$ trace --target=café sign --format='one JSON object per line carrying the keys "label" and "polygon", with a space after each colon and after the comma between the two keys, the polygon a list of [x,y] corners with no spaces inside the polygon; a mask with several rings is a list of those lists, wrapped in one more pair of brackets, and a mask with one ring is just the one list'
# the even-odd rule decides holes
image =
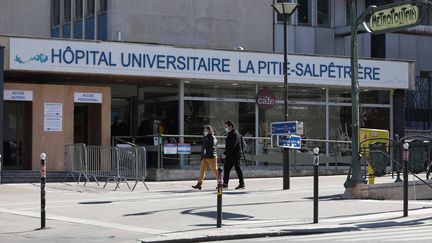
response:
{"label": "caf\u00e9 sign", "polygon": [[273,93],[270,89],[266,88],[261,88],[263,89],[260,89],[256,97],[256,102],[259,108],[263,109],[264,110],[268,110],[272,108],[275,105],[276,101],[275,95]]}
{"label": "caf\u00e9 sign", "polygon": [[389,4],[379,7],[365,20],[364,25],[370,32],[375,33],[380,33],[399,30],[404,29],[418,25],[421,19],[422,15],[419,6],[414,3],[410,1],[406,1],[402,2],[398,2],[394,4]]}

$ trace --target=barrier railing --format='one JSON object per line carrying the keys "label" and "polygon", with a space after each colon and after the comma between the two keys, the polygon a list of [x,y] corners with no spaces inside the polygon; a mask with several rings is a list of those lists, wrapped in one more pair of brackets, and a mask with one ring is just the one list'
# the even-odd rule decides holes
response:
{"label": "barrier railing", "polygon": [[[197,167],[200,163],[200,156],[202,136],[198,135],[175,135],[161,134],[163,135],[134,136],[127,136],[113,137],[112,141],[114,146],[118,144],[136,143],[141,146],[145,146],[148,153],[150,166],[156,168],[179,168]],[[323,169],[336,170],[341,168],[347,169],[351,162],[351,141],[328,140],[318,139],[302,139],[302,149],[298,150],[291,150],[290,155],[291,164],[294,170],[299,169],[312,169],[311,163],[313,155],[312,151],[314,147],[320,147],[322,152],[321,159]],[[272,146],[272,141],[270,137],[243,137],[247,145],[244,152],[245,156],[242,159],[242,164],[247,166],[266,167],[277,167],[282,165],[282,152],[280,148]],[[172,153],[174,154],[165,153],[164,148],[172,145],[176,146],[180,144],[186,144],[190,146],[190,153],[186,154]],[[215,136],[218,140],[218,158],[221,158],[221,154],[225,148],[225,136]]]}
{"label": "barrier railing", "polygon": [[[106,180],[103,187],[105,188],[109,182],[113,181],[116,185],[114,190],[116,190],[120,187],[120,183],[124,182],[130,190],[134,190],[138,183],[142,182],[148,191],[148,188],[145,182],[147,170],[146,161],[146,149],[143,147],[134,147],[130,146],[126,147],[94,146],[86,146],[83,144],[71,144],[65,146],[65,162],[69,172],[68,176],[72,176],[77,183],[80,183],[82,176],[85,180],[84,186],[92,179],[99,185],[99,180]],[[129,181],[135,182],[133,186],[129,185]]]}
{"label": "barrier railing", "polygon": [[383,176],[391,172],[393,176],[396,171],[397,175],[396,183],[401,181],[400,175],[403,169],[402,158],[402,143],[409,143],[409,160],[407,161],[409,173],[416,174],[425,172],[426,176],[428,180],[432,171],[432,137],[420,136],[411,136],[400,139],[393,139],[373,138],[363,141],[360,145],[361,149],[360,152],[362,156],[361,162],[363,167],[362,171],[365,178],[371,178]]}

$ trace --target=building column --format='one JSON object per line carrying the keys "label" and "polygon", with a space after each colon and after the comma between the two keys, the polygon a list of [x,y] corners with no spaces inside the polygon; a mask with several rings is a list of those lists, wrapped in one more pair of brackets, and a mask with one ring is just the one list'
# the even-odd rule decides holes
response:
{"label": "building column", "polygon": [[404,132],[405,127],[406,115],[406,108],[405,91],[403,90],[394,90],[393,99],[393,114],[389,114],[393,117],[393,126],[394,133],[392,134],[396,134],[400,136],[401,138],[405,136],[405,130]]}
{"label": "building column", "polygon": [[[260,127],[259,120],[259,108],[255,101],[255,137],[261,137],[259,133],[259,125]],[[255,149],[255,155],[256,155],[260,154],[258,153],[259,139],[255,139],[255,145],[254,143]],[[257,83],[256,86],[256,95],[259,91],[259,87]],[[257,161],[255,161],[255,166],[258,166],[259,164],[259,162]]]}
{"label": "building column", "polygon": [[[329,128],[330,126],[329,121],[330,123],[329,114],[329,90],[327,87],[325,91],[326,95],[326,101],[325,112],[325,116],[326,122],[325,120],[326,128],[326,140],[328,140],[330,139]],[[329,142],[326,142],[326,154],[328,157],[330,150],[329,152],[330,146]]]}
{"label": "building column", "polygon": [[391,90],[390,93],[389,102],[390,100],[390,115],[389,119],[390,125],[389,123],[390,133],[390,139],[393,139],[394,137],[394,120],[393,116],[394,110],[394,90]]}
{"label": "building column", "polygon": [[[184,80],[180,80],[178,84],[178,132],[180,136],[184,135]],[[186,160],[185,162],[186,159],[184,155],[180,155],[179,158],[179,164],[180,168],[184,167]],[[179,143],[183,144],[184,142],[184,137],[180,137],[179,139]]]}

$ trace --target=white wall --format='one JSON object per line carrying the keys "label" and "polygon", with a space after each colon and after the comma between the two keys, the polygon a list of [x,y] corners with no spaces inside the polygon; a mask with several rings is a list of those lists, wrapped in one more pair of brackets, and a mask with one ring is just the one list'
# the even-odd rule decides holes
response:
{"label": "white wall", "polygon": [[21,35],[43,37],[50,37],[50,0],[0,0],[0,34],[9,35]]}
{"label": "white wall", "polygon": [[246,50],[272,51],[272,24],[273,9],[271,8],[272,0],[164,0],[110,0],[109,5],[109,39],[117,41],[117,32],[121,30],[123,41],[142,42],[178,45],[232,49],[236,46],[241,46]]}

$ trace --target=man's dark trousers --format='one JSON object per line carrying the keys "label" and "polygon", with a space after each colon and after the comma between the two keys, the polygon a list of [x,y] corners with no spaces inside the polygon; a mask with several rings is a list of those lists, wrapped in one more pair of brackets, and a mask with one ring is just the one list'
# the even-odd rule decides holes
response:
{"label": "man's dark trousers", "polygon": [[225,159],[224,168],[224,185],[228,185],[230,174],[230,172],[233,166],[234,166],[239,179],[239,183],[240,185],[244,185],[244,179],[243,174],[241,168],[240,161],[241,155],[233,157],[228,157]]}

